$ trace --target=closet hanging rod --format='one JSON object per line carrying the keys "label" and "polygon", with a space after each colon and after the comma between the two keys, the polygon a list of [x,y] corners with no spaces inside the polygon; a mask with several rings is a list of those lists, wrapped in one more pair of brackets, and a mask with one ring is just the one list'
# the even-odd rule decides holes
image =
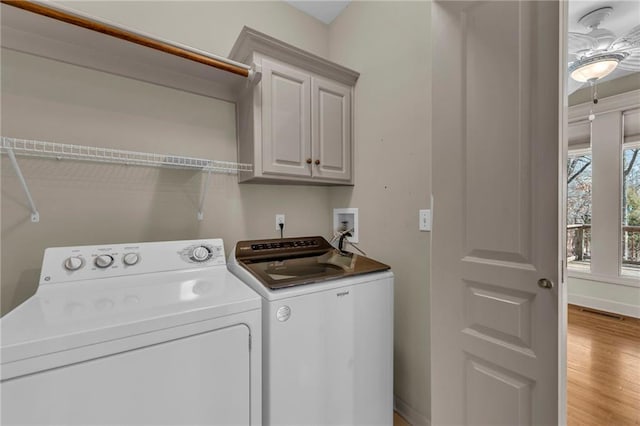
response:
{"label": "closet hanging rod", "polygon": [[143,46],[192,61],[198,62],[218,69],[239,75],[253,80],[255,75],[251,67],[235,61],[177,43],[159,39],[140,32],[122,29],[115,25],[89,16],[75,10],[71,11],[58,6],[54,7],[30,0],[1,0],[2,3],[37,14],[57,20],[126,41]]}
{"label": "closet hanging rod", "polygon": [[33,140],[26,140],[2,136],[2,149],[4,153],[13,152],[17,155],[34,156],[38,157],[88,161],[143,166],[188,169],[196,169],[200,171],[208,172],[234,174],[240,171],[252,171],[252,164],[247,164],[173,155],[167,154],[149,153],[85,146]]}

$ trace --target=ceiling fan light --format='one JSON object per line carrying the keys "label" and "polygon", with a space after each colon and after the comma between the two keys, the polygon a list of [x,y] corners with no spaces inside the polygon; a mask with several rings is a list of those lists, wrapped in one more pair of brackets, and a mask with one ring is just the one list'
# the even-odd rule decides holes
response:
{"label": "ceiling fan light", "polygon": [[590,80],[597,80],[606,76],[612,72],[617,66],[619,62],[612,60],[606,60],[585,65],[575,70],[571,73],[571,77],[575,80],[581,82],[586,82]]}
{"label": "ceiling fan light", "polygon": [[608,75],[614,71],[620,61],[625,58],[624,54],[615,53],[595,56],[581,59],[571,64],[569,71],[571,78],[579,82],[595,81]]}

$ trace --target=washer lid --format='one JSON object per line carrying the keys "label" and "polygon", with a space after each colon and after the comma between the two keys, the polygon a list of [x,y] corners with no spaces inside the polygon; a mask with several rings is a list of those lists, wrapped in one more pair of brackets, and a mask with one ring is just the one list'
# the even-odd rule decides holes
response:
{"label": "washer lid", "polygon": [[0,319],[1,345],[0,358],[3,365],[20,360],[112,340],[247,311],[260,309],[260,297],[229,272],[224,266],[197,269],[109,278],[89,282],[79,281],[48,286],[40,286],[36,294],[24,303]]}
{"label": "washer lid", "polygon": [[302,285],[306,285],[326,281],[389,270],[390,266],[364,256],[352,253],[339,251],[332,246],[322,236],[262,240],[242,241],[237,243],[235,251],[235,259],[264,285],[270,289],[275,290]]}

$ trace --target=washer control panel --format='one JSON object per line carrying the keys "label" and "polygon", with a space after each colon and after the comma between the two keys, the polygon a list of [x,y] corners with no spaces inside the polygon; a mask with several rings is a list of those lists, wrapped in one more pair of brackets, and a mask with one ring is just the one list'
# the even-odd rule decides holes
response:
{"label": "washer control panel", "polygon": [[200,267],[226,265],[223,241],[219,239],[208,239],[205,240],[156,242],[150,243],[120,244],[95,246],[62,247],[46,249],[44,257],[40,280],[40,284],[49,284],[83,280],[89,280],[109,277],[189,269]]}
{"label": "washer control panel", "polygon": [[235,257],[241,261],[254,261],[269,258],[279,258],[301,256],[323,253],[335,249],[322,236],[315,236],[313,237],[303,237],[259,240],[239,241],[236,246]]}

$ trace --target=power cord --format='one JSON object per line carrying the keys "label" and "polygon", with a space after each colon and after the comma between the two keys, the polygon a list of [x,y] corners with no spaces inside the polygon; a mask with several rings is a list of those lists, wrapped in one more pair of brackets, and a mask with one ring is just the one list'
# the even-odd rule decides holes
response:
{"label": "power cord", "polygon": [[[342,253],[343,245],[345,247],[348,245],[355,249],[364,256],[367,254],[357,246],[357,244],[350,241],[345,237],[352,236],[351,231],[353,231],[353,228],[345,230],[338,230],[334,231],[334,235],[329,244],[333,244],[335,247],[335,243],[338,241],[338,248]],[[342,240],[343,244],[339,243],[340,240]]]}
{"label": "power cord", "polygon": [[279,223],[280,231],[280,237],[282,240],[283,236],[284,223],[280,222],[282,223]]}

